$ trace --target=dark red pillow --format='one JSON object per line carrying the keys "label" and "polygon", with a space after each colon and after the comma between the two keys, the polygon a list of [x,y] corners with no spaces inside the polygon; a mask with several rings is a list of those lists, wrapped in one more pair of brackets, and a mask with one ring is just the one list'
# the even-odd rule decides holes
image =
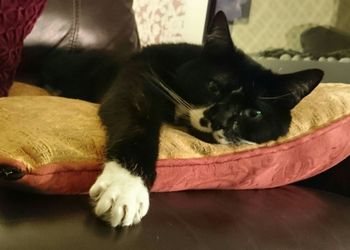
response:
{"label": "dark red pillow", "polygon": [[42,11],[47,0],[12,0],[10,1],[0,1],[0,96],[7,96],[9,88],[11,87],[16,70],[19,63],[24,39],[31,31],[35,22]]}

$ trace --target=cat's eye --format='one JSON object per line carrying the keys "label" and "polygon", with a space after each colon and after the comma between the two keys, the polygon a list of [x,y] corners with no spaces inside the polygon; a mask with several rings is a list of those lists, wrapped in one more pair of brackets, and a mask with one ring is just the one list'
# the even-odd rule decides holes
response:
{"label": "cat's eye", "polygon": [[242,113],[245,117],[255,121],[258,121],[262,119],[263,115],[261,111],[260,110],[252,109],[245,109]]}
{"label": "cat's eye", "polygon": [[209,82],[208,86],[208,90],[215,95],[219,95],[220,94],[220,90],[219,83],[217,81],[213,80]]}

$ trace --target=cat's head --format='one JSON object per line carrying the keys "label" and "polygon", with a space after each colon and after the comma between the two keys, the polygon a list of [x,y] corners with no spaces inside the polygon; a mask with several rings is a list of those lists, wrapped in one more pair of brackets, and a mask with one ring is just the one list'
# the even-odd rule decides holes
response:
{"label": "cat's head", "polygon": [[225,144],[247,142],[260,143],[275,139],[287,133],[291,122],[291,110],[307,95],[316,87],[323,77],[323,71],[316,69],[311,69],[288,74],[276,74],[264,68],[235,47],[230,34],[225,15],[220,11],[215,17],[207,33],[202,52],[200,57],[185,64],[177,71],[178,79],[185,88],[184,97],[197,107],[189,111],[189,121],[195,131],[212,138],[214,142]]}

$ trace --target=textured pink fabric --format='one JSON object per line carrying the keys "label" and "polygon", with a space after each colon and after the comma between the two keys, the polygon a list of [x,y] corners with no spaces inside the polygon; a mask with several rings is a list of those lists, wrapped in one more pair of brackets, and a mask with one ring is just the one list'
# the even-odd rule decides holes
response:
{"label": "textured pink fabric", "polygon": [[157,172],[158,177],[152,191],[172,191],[190,189],[255,189],[276,187],[288,184],[311,177],[328,169],[340,162],[350,155],[350,116],[334,123],[305,136],[286,143],[270,147],[261,148],[254,150],[235,154],[231,154],[215,157],[197,159],[175,160],[165,160],[160,162]]}
{"label": "textured pink fabric", "polygon": [[[281,144],[249,151],[213,157],[190,159],[159,160],[157,164],[157,170],[158,176],[152,190],[154,192],[175,191],[191,189],[247,189],[270,188],[289,184],[318,174],[332,167],[350,155],[350,115],[329,125],[297,139]],[[37,173],[28,173],[21,179],[13,183],[14,187],[22,186],[26,188],[32,188],[40,192],[64,194],[86,193],[97,177],[101,170],[101,166],[96,163],[81,163],[82,167],[79,171],[72,171],[71,164],[62,164],[56,165],[52,164],[42,167]],[[10,166],[15,166],[26,172],[26,167],[17,162],[9,162]]]}
{"label": "textured pink fabric", "polygon": [[35,22],[43,9],[46,0],[0,0],[0,96],[7,96],[9,88],[12,84],[16,69],[19,63],[24,39],[31,31]]}

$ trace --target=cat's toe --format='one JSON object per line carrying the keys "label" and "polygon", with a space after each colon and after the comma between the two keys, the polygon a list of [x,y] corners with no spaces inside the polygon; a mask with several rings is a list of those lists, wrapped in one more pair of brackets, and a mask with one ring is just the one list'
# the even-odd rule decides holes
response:
{"label": "cat's toe", "polygon": [[114,227],[119,226],[130,226],[139,223],[146,214],[148,210],[149,206],[149,196],[148,191],[145,187],[135,183],[125,186],[121,186],[119,182],[114,182],[106,189],[104,193],[101,197],[96,204],[95,211],[96,215],[109,223]]}
{"label": "cat's toe", "polygon": [[91,198],[95,203],[95,214],[99,217],[106,221],[114,227],[121,226],[130,226],[139,223],[146,214],[149,208],[149,193],[141,178],[133,175],[127,170],[117,165],[113,162],[115,164],[106,164],[103,172],[96,182],[91,188],[89,193]]}

